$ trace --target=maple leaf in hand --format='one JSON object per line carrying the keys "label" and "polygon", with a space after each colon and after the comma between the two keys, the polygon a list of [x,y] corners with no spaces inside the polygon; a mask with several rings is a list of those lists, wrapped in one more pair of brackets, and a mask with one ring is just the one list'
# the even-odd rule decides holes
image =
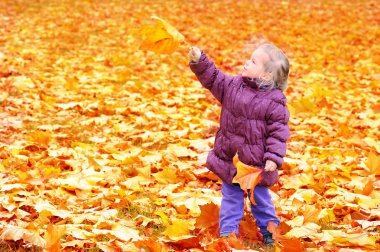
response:
{"label": "maple leaf in hand", "polygon": [[250,200],[252,204],[256,205],[256,203],[254,199],[254,189],[259,182],[260,182],[261,178],[262,169],[261,169],[251,166],[245,164],[238,159],[238,155],[236,154],[233,159],[234,164],[237,169],[237,175],[234,177],[233,182],[235,183],[239,183],[241,188],[245,191],[250,190]]}
{"label": "maple leaf in hand", "polygon": [[169,54],[173,53],[179,46],[181,42],[185,41],[184,36],[179,32],[174,27],[164,20],[156,16],[152,16],[151,18],[156,20],[156,24],[153,26],[145,26],[135,32],[136,34],[141,36],[143,39],[139,49],[152,51],[156,53]]}

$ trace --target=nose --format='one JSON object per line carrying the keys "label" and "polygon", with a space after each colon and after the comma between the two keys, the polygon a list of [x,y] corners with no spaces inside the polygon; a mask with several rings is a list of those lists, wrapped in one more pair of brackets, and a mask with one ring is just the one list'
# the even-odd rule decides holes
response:
{"label": "nose", "polygon": [[246,60],[246,61],[245,65],[248,66],[250,61],[251,60]]}

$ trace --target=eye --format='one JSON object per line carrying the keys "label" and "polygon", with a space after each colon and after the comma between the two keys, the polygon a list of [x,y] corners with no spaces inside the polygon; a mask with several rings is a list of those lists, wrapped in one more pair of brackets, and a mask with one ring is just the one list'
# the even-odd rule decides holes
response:
{"label": "eye", "polygon": [[255,63],[254,59],[250,60],[255,64]]}

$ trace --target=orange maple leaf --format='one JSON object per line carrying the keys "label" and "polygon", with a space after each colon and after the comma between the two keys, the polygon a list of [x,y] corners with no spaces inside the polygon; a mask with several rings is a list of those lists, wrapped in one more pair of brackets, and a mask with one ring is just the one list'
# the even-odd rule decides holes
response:
{"label": "orange maple leaf", "polygon": [[268,224],[267,230],[272,233],[273,238],[276,242],[277,241],[275,245],[276,247],[276,251],[291,252],[302,252],[306,251],[305,246],[299,238],[287,238],[283,236],[283,234],[288,232],[291,228],[287,225],[283,223],[282,223],[278,226],[276,226],[271,220]]}
{"label": "orange maple leaf", "polygon": [[256,205],[256,203],[254,199],[254,189],[259,182],[260,182],[261,178],[262,169],[247,165],[238,160],[238,155],[236,154],[233,159],[234,164],[237,169],[237,174],[234,179],[234,183],[235,182],[239,183],[241,188],[247,192],[248,188],[250,191],[250,199],[252,203],[252,204]]}
{"label": "orange maple leaf", "polygon": [[272,233],[272,236],[274,240],[279,240],[281,237],[281,233],[279,228],[278,228],[271,220],[268,224],[267,230]]}
{"label": "orange maple leaf", "polygon": [[156,53],[169,54],[173,53],[179,46],[181,42],[185,41],[184,36],[180,33],[172,26],[167,22],[160,18],[156,16],[152,16],[151,18],[156,20],[156,24],[153,26],[145,26],[135,32],[143,38],[143,40],[139,49],[152,51]]}
{"label": "orange maple leaf", "polygon": [[287,252],[305,252],[306,250],[305,246],[301,241],[299,238],[286,238],[288,239],[283,239],[281,240],[281,244],[276,243],[276,248],[280,248],[280,251]]}
{"label": "orange maple leaf", "polygon": [[60,240],[61,236],[65,234],[66,230],[67,229],[63,226],[59,226],[50,224],[47,227],[47,232],[45,233],[46,247],[46,251],[50,252],[57,252],[61,251],[60,246]]}
{"label": "orange maple leaf", "polygon": [[161,252],[168,251],[168,250],[165,245],[166,244],[161,244],[157,241],[155,241],[151,239],[147,240],[142,240],[134,242],[134,244],[137,248],[151,252]]}
{"label": "orange maple leaf", "polygon": [[208,228],[218,224],[219,220],[219,208],[216,204],[212,203],[208,203],[210,204],[207,204],[200,206],[201,211],[201,215],[197,218],[195,226],[199,228]]}
{"label": "orange maple leaf", "polygon": [[223,237],[215,240],[205,246],[205,250],[208,251],[216,251],[214,252],[221,251],[230,251],[233,249],[241,250],[246,249],[246,248],[240,239],[238,238],[237,237],[235,233],[232,234],[231,234],[227,237]]}
{"label": "orange maple leaf", "polygon": [[246,240],[257,241],[258,239],[258,231],[256,223],[250,217],[246,215],[242,220],[239,227],[239,236],[244,238]]}

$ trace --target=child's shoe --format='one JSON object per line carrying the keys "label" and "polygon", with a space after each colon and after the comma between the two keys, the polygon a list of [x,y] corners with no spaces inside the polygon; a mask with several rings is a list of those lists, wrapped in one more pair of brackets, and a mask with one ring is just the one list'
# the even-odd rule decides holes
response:
{"label": "child's shoe", "polygon": [[265,232],[261,235],[263,235],[263,239],[264,243],[268,246],[273,246],[274,242],[274,239],[272,237],[272,233],[271,233],[268,231]]}
{"label": "child's shoe", "polygon": [[229,237],[227,236],[231,235],[231,233],[222,233],[224,234],[220,234],[220,238],[225,237]]}

